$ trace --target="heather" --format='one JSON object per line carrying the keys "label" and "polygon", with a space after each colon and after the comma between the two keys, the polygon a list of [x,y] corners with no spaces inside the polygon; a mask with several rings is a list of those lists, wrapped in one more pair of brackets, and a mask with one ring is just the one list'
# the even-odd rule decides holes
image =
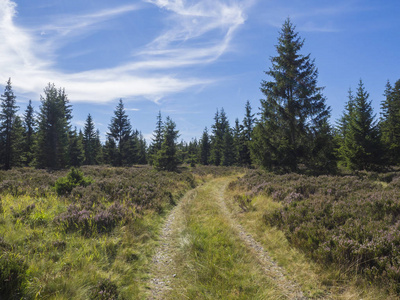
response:
{"label": "heather", "polygon": [[79,169],[55,171],[36,170],[29,168],[19,168],[0,172],[0,266],[3,275],[10,279],[0,286],[0,295],[12,294],[18,297],[52,299],[132,299],[140,298],[146,286],[149,265],[157,241],[158,233],[164,217],[186,191],[195,187],[197,183],[208,177],[226,173],[228,169],[200,167],[192,174],[189,169],[181,168],[176,172],[158,172],[147,166],[135,166],[127,168],[119,168],[104,166],[87,166]]}
{"label": "heather", "polygon": [[251,200],[258,195],[268,196],[281,204],[275,208],[265,212],[263,220],[268,225],[276,227],[284,232],[289,242],[323,266],[337,268],[340,277],[351,276],[356,274],[360,275],[370,282],[378,285],[383,284],[389,291],[400,292],[400,189],[400,173],[396,172],[387,173],[359,172],[353,175],[341,176],[323,176],[313,177],[295,174],[278,175],[257,170],[253,170],[229,185],[231,190],[248,191],[235,199],[237,204],[241,209],[243,213],[252,209]]}

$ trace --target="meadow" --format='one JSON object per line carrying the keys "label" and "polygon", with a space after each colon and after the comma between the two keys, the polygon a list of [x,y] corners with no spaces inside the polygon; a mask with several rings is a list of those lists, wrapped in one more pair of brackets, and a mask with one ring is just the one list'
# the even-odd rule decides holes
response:
{"label": "meadow", "polygon": [[193,171],[183,168],[178,172],[158,172],[149,167],[118,168],[102,166],[92,166],[71,172],[67,170],[51,172],[26,168],[21,168],[0,172],[0,292],[7,299],[139,299],[146,289],[149,266],[163,219],[184,193],[209,177],[222,175],[233,170],[214,167],[200,167]]}

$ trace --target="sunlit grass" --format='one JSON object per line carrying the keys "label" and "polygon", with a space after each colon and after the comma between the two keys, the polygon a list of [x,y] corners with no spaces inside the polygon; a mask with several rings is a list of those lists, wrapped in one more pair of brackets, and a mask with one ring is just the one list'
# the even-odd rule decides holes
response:
{"label": "sunlit grass", "polygon": [[218,180],[206,184],[198,189],[197,197],[184,206],[182,218],[186,229],[181,233],[180,240],[181,249],[177,256],[177,276],[166,299],[285,299],[284,294],[280,291],[271,278],[266,277],[259,267],[255,259],[231,227],[228,219],[221,211],[217,203],[218,189],[221,185]]}
{"label": "sunlit grass", "polygon": [[[117,200],[126,210],[130,210],[135,217],[121,222],[106,232],[99,232],[94,229],[88,232],[82,232],[79,228],[67,231],[56,221],[56,217],[67,210],[68,205],[85,205],[78,196],[58,197],[52,187],[57,177],[53,174],[28,169],[3,172],[2,176],[8,180],[8,189],[0,195],[1,202],[0,217],[0,239],[12,248],[7,250],[22,256],[28,266],[26,274],[27,281],[23,287],[24,297],[28,299],[90,299],[99,281],[107,278],[118,287],[118,292],[121,299],[144,299],[148,279],[151,259],[156,247],[159,233],[166,215],[183,194],[196,185],[192,174],[184,170],[180,174],[157,173],[147,167],[139,169],[96,167],[84,167],[84,172],[93,178],[100,188],[104,187],[102,196],[97,196],[97,191],[90,186],[81,192],[95,199],[93,211],[98,207],[108,208]],[[134,188],[133,193],[140,193],[145,197],[149,208],[130,205],[133,201],[143,201],[137,195],[128,193],[125,188]],[[112,197],[106,195],[105,190],[114,193]],[[15,183],[19,185],[15,189],[10,186]],[[35,180],[36,171],[41,177]],[[199,183],[204,176],[198,176]],[[13,196],[6,191],[13,191]],[[65,171],[57,175],[63,176]]]}

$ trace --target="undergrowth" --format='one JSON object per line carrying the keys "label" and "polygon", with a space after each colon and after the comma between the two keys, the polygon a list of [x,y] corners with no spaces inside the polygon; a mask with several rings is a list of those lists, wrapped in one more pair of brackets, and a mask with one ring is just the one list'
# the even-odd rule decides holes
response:
{"label": "undergrowth", "polygon": [[[230,184],[230,190],[238,192],[243,197],[250,199],[265,197],[279,204],[273,209],[264,209],[258,222],[283,231],[289,243],[299,249],[325,269],[331,269],[337,275],[330,278],[334,281],[346,280],[359,277],[364,283],[358,282],[358,284],[382,286],[390,293],[400,293],[400,254],[399,250],[400,242],[400,173],[387,173],[383,174],[363,172],[350,176],[328,176],[310,177],[296,174],[276,175],[258,170],[254,170]],[[235,204],[241,208],[244,204],[239,201]]]}

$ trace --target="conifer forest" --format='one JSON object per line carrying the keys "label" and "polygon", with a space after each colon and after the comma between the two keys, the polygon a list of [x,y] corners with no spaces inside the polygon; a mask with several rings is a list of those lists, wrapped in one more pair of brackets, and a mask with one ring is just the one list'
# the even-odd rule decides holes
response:
{"label": "conifer forest", "polygon": [[340,118],[332,121],[330,104],[318,82],[318,70],[313,57],[303,51],[304,42],[291,19],[286,19],[278,34],[275,50],[259,86],[263,96],[256,110],[248,101],[242,103],[243,114],[231,122],[223,107],[213,111],[213,124],[204,124],[203,134],[188,141],[180,141],[179,125],[161,111],[154,118],[154,129],[150,142],[129,118],[122,98],[117,102],[104,139],[89,110],[83,128],[72,126],[73,109],[66,89],[51,83],[44,87],[39,107],[33,107],[31,100],[26,107],[21,107],[9,77],[0,101],[0,299],[343,299],[398,299],[400,295],[400,80],[387,83],[379,111],[374,113],[368,89],[361,79],[352,83]]}

